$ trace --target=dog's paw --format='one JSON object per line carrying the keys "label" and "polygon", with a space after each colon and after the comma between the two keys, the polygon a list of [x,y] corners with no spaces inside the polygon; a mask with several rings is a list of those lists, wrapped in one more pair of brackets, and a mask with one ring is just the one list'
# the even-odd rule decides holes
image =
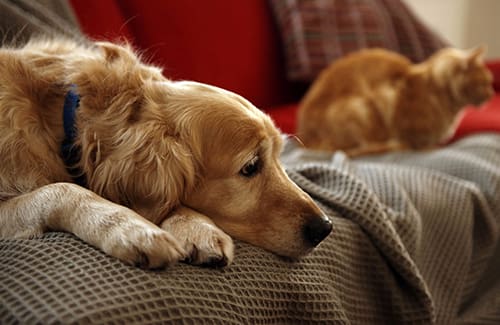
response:
{"label": "dog's paw", "polygon": [[162,223],[161,227],[173,234],[175,238],[179,241],[186,252],[186,257],[184,262],[194,265],[213,267],[224,267],[232,263],[234,254],[234,245],[231,237],[220,229],[208,218],[188,208],[182,208],[178,209],[172,214]]}
{"label": "dog's paw", "polygon": [[224,267],[232,263],[234,252],[234,247],[232,239],[220,229],[210,224],[201,224],[198,234],[193,234],[187,237],[184,244],[184,249],[186,250],[188,257],[183,261],[193,265],[195,265],[214,267]]}
{"label": "dog's paw", "polygon": [[186,259],[187,253],[172,235],[152,224],[151,225],[145,222],[139,222],[136,224],[128,225],[125,227],[118,225],[112,229],[103,246],[103,250],[109,254],[129,264],[147,269],[156,269],[165,267]]}

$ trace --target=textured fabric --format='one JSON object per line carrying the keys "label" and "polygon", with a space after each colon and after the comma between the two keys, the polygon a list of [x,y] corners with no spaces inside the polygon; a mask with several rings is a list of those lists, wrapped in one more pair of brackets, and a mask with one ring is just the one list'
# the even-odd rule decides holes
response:
{"label": "textured fabric", "polygon": [[298,185],[310,193],[332,218],[335,230],[311,255],[298,262],[288,261],[248,244],[237,242],[235,263],[222,270],[205,269],[181,264],[162,271],[146,271],[124,265],[68,234],[52,233],[30,240],[0,240],[0,323],[113,323],[142,324],[168,321],[186,324],[388,324],[419,323],[423,324],[498,323],[500,319],[500,251],[496,251],[500,213],[500,135],[479,135],[464,139],[445,149],[424,153],[390,154],[363,160],[350,161],[341,153],[331,155],[299,149],[289,140],[283,158],[291,177]]}
{"label": "textured fabric", "polygon": [[270,0],[281,33],[288,66],[287,70],[289,78],[293,80],[313,81],[321,70],[325,68],[330,62],[352,51],[370,47],[379,47],[389,49],[405,55],[416,62],[422,61],[438,49],[442,48],[445,44],[440,38],[426,27],[410,10],[406,5],[399,0]]}
{"label": "textured fabric", "polygon": [[69,37],[82,38],[78,30],[78,25],[71,8],[65,0],[41,0],[37,1],[21,0],[0,0],[0,42],[3,44],[10,44],[13,42],[23,42],[33,35],[48,35],[57,33]]}

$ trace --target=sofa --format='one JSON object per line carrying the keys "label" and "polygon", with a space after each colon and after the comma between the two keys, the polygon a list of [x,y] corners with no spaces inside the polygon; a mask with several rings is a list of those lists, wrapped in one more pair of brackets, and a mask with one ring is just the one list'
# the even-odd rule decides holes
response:
{"label": "sofa", "polygon": [[[281,10],[278,0],[271,7],[272,1],[264,0],[236,2],[228,0],[202,2],[190,0],[184,1],[141,2],[132,0],[116,1],[93,1],[71,0],[84,33],[95,39],[128,40],[144,52],[146,57],[162,67],[169,78],[191,80],[212,84],[240,94],[268,113],[283,132],[291,134],[295,132],[298,103],[313,79],[287,78],[287,48],[282,43],[292,31],[280,28],[273,11]],[[467,110],[452,140],[477,131],[486,130],[499,131],[500,119],[497,99],[493,98],[480,113],[471,108]],[[366,5],[354,6],[345,1],[338,1],[345,4],[332,13],[340,16],[351,15],[354,10],[367,11]],[[494,87],[500,91],[500,61],[492,60],[486,63],[495,76]],[[397,0],[379,1],[389,8],[399,5]],[[430,30],[424,37],[436,37]],[[426,27],[418,20],[415,25],[421,28]],[[399,6],[394,14],[403,15]],[[353,37],[350,31],[341,37]],[[410,19],[419,19],[408,13]],[[296,2],[286,0],[281,3],[292,3]],[[371,45],[387,45],[380,42]],[[437,47],[430,47],[429,53]]]}
{"label": "sofa", "polygon": [[[0,324],[110,323],[131,324],[167,323],[196,324],[469,324],[500,322],[500,247],[498,243],[500,220],[500,137],[500,97],[496,96],[480,109],[467,108],[451,141],[433,151],[392,153],[351,160],[342,153],[315,152],[304,149],[291,136],[286,139],[282,160],[291,179],[312,196],[333,221],[334,231],[313,253],[298,261],[291,261],[237,240],[234,264],[222,269],[193,267],[182,263],[163,270],[149,271],[126,265],[69,234],[53,232],[34,239],[0,239]],[[1,0],[0,4],[10,11],[8,17],[33,32],[40,26],[71,37],[86,36],[95,39],[126,39],[139,49],[148,60],[163,67],[165,75],[173,79],[189,79],[212,84],[241,94],[270,115],[283,133],[294,134],[297,105],[311,81],[290,73],[291,59],[286,46],[289,35],[277,1],[253,0],[176,1],[86,0],[56,1],[62,7],[48,8],[25,1]],[[495,88],[499,89],[500,63],[493,61],[488,63],[495,77]],[[396,0],[379,0],[385,9],[400,5]],[[368,15],[368,8],[364,6],[361,12]],[[337,7],[335,14],[345,17]],[[282,1],[292,6],[296,1]]]}

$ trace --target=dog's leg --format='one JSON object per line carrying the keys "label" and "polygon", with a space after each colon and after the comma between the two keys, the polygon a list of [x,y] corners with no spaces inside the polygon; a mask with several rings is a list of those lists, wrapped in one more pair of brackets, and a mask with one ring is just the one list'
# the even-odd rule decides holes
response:
{"label": "dog's leg", "polygon": [[174,263],[185,258],[185,252],[174,237],[128,208],[111,202],[86,189],[74,184],[65,183],[50,184],[0,203],[0,238],[27,238],[39,235],[50,230],[58,230],[70,232],[87,242],[118,258],[127,263],[148,268],[157,268]]}
{"label": "dog's leg", "polygon": [[187,207],[181,206],[171,212],[167,218],[162,222],[161,227],[171,233],[181,243],[188,254],[187,262],[194,265],[199,265],[221,267],[228,265],[233,261],[234,245],[231,238],[214,224],[213,221],[206,216]]}

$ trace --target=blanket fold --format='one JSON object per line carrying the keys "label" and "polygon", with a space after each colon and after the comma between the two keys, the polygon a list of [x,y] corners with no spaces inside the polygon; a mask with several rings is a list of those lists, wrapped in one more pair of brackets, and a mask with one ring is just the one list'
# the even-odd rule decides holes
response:
{"label": "blanket fold", "polygon": [[311,194],[333,221],[334,231],[313,253],[300,261],[291,262],[248,244],[236,242],[235,263],[222,270],[205,269],[181,264],[162,271],[150,272],[127,266],[68,234],[52,233],[30,240],[0,240],[0,323],[55,323],[123,322],[141,324],[154,321],[188,323],[254,324],[259,323],[290,324],[302,323],[313,324],[446,324],[498,323],[500,319],[500,292],[498,239],[500,215],[500,135],[484,134],[467,138],[448,147],[428,152],[391,154],[349,161],[341,152],[332,155],[304,150],[288,141],[283,156],[289,175],[298,185]]}

